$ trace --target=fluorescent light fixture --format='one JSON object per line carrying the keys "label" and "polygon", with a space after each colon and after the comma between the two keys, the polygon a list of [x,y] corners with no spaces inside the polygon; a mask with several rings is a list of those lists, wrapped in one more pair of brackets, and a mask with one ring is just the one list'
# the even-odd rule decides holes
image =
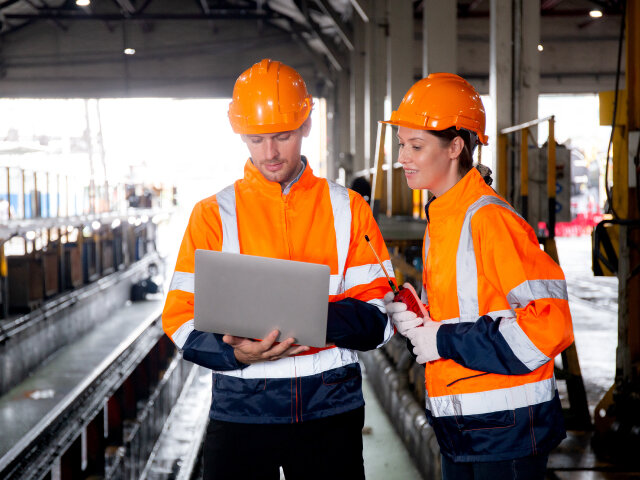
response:
{"label": "fluorescent light fixture", "polygon": [[75,2],[77,6],[84,7],[89,6],[91,2],[89,1],[91,0],[76,0],[76,2]]}
{"label": "fluorescent light fixture", "polygon": [[137,51],[133,48],[125,48],[124,50],[124,54],[127,55],[134,55],[136,52]]}
{"label": "fluorescent light fixture", "polygon": [[537,49],[539,49],[537,50],[541,52],[545,49],[544,48],[542,44],[538,44]]}
{"label": "fluorescent light fixture", "polygon": [[596,9],[589,11],[589,15],[593,18],[599,18],[603,16],[603,12],[600,10]]}

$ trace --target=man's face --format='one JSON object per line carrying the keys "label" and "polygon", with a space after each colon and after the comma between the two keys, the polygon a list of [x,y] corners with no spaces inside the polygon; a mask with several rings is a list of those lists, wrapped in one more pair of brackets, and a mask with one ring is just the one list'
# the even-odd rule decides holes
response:
{"label": "man's face", "polygon": [[274,133],[250,135],[246,134],[241,136],[248,148],[254,165],[267,180],[280,183],[284,188],[297,175],[300,166],[302,138],[308,136],[311,125],[311,121],[309,117],[298,130]]}

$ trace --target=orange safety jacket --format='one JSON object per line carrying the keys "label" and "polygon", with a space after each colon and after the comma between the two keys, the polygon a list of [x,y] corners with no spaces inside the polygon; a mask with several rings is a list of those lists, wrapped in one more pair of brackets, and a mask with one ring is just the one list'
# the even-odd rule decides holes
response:
{"label": "orange safety jacket", "polygon": [[562,412],[554,376],[554,357],[573,342],[573,334],[566,285],[562,270],[540,247],[533,229],[500,197],[487,185],[476,169],[471,169],[454,187],[427,205],[428,224],[424,239],[423,302],[428,303],[433,320],[441,323],[437,336],[438,351],[442,359],[425,364],[427,416],[436,433],[442,453],[459,462],[497,461],[550,452],[565,436]]}
{"label": "orange safety jacket", "polygon": [[[303,156],[305,167],[300,177],[285,195],[278,183],[268,181],[249,160],[245,167],[244,177],[215,195],[199,202],[194,208],[182,242],[162,318],[164,331],[182,351],[185,359],[213,369],[213,392],[210,419],[246,423],[290,423],[342,413],[362,406],[361,374],[355,349],[366,350],[380,346],[391,338],[393,329],[384,311],[383,296],[389,289],[384,273],[364,238],[365,233],[389,272],[393,272],[386,247],[369,207],[360,195],[332,182],[315,177]],[[325,264],[330,267],[329,311],[327,340],[338,346],[314,349],[296,356],[249,365],[236,361],[232,347],[221,341],[222,335],[194,331],[194,253],[196,249],[206,249]]]}

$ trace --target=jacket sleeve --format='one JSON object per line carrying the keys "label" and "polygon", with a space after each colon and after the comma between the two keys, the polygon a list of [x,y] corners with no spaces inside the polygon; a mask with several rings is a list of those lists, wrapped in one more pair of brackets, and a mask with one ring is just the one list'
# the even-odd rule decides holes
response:
{"label": "jacket sleeve", "polygon": [[391,322],[385,312],[383,298],[390,288],[385,275],[374,254],[363,236],[368,235],[372,246],[382,261],[389,275],[394,276],[393,269],[385,243],[374,219],[370,208],[359,194],[349,190],[352,218],[350,244],[345,266],[344,279],[344,294],[332,300],[329,305],[327,335],[327,341],[334,343],[340,347],[364,351],[374,349],[383,345],[390,339],[394,332]]}
{"label": "jacket sleeve", "polygon": [[573,332],[565,279],[561,268],[545,253],[541,250],[533,230],[518,216],[501,206],[489,205],[478,210],[471,222],[478,277],[485,279],[488,286],[481,294],[503,299],[504,308],[497,312],[487,312],[476,321],[442,325],[438,331],[437,338],[438,352],[444,358],[451,359],[468,368],[491,373],[506,374],[526,374],[549,362],[573,342]]}
{"label": "jacket sleeve", "polygon": [[167,296],[162,316],[163,329],[181,351],[185,359],[210,369],[224,371],[247,367],[236,360],[232,347],[222,341],[222,335],[197,331],[194,327],[194,255],[196,249],[220,250],[222,243],[222,230],[218,207],[214,196],[197,204],[193,210],[180,247],[174,273]]}

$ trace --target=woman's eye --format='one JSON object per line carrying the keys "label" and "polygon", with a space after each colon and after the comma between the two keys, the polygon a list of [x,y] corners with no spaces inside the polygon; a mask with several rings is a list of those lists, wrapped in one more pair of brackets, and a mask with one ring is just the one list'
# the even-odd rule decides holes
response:
{"label": "woman's eye", "polygon": [[402,143],[398,143],[398,147],[401,148],[405,147],[404,146],[404,144]]}
{"label": "woman's eye", "polygon": [[415,151],[420,151],[421,149],[421,147],[417,146],[412,146],[412,149]]}

